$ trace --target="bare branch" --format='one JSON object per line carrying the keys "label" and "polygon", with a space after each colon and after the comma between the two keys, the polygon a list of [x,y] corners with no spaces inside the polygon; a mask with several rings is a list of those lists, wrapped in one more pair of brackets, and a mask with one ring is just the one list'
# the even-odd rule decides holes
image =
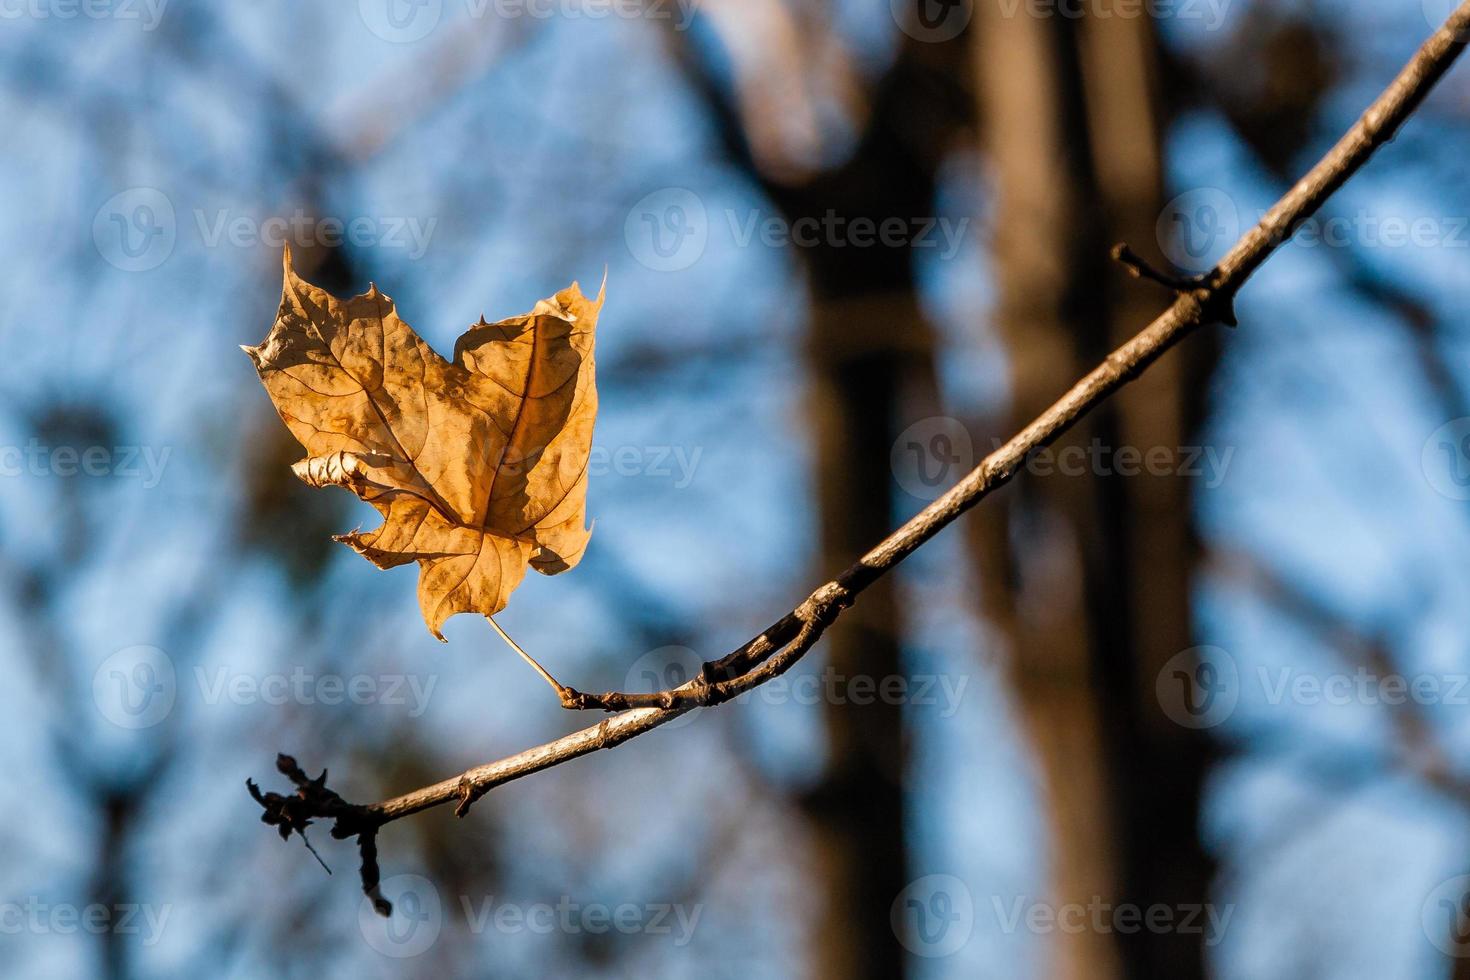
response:
{"label": "bare branch", "polygon": [[304,796],[331,800],[333,812],[291,814],[297,821],[312,816],[341,819],[336,836],[349,836],[444,803],[455,802],[460,816],[489,789],[602,749],[612,748],[675,719],[695,707],[722,703],[785,672],[813,646],[827,626],[869,586],[979,501],[1011,479],[1031,453],[1052,443],[1080,418],[1134,378],[1194,330],[1209,322],[1232,322],[1234,298],[1244,283],[1326,200],[1392,138],[1460,54],[1470,36],[1470,0],[1464,1],[1337,144],[1248,231],[1210,273],[1191,281],[1155,277],[1180,293],[1165,312],[1115,351],[1023,429],[956,484],[838,576],[760,634],[720,660],[707,663],[693,681],[669,690],[644,694],[567,692],[562,701],[570,707],[623,711],[598,724],[381,803],[359,807],[347,805],[320,785]]}

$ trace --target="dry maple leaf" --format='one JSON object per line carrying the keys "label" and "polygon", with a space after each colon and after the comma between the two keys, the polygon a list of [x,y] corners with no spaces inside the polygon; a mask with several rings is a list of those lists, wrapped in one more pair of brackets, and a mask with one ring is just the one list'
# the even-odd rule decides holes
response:
{"label": "dry maple leaf", "polygon": [[458,612],[498,613],[523,577],[527,563],[549,576],[578,564],[590,536],[585,524],[587,470],[597,403],[594,379],[594,331],[606,288],[591,302],[575,283],[520,317],[473,325],[456,343],[453,362],[444,360],[399,317],[390,298],[371,286],[366,294],[339,299],[297,277],[286,249],[282,299],[275,323],[261,347],[246,347],[281,418],[308,453],[292,470],[310,486],[342,486],[377,508],[385,519],[377,530],[336,536],[382,569],[418,561],[420,607],[429,630],[442,641],[442,623]]}

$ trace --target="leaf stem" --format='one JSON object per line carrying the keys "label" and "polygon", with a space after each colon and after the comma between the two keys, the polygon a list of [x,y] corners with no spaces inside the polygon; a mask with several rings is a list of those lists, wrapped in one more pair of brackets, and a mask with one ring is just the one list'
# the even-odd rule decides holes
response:
{"label": "leaf stem", "polygon": [[492,616],[486,616],[490,623],[503,640],[545,680],[556,692],[559,698],[564,701],[571,690],[560,683],[540,664],[519,645],[495,620]]}

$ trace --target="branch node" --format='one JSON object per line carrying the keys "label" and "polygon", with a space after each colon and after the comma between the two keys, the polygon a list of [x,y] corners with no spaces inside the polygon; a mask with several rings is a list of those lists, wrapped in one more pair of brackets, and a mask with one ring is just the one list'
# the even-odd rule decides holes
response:
{"label": "branch node", "polygon": [[486,790],[477,788],[473,782],[466,776],[462,776],[458,785],[459,802],[455,808],[455,817],[462,818],[468,814],[470,807],[482,797]]}
{"label": "branch node", "polygon": [[563,687],[557,690],[563,708],[574,710],[584,710],[592,706],[593,700],[591,696],[569,687]]}

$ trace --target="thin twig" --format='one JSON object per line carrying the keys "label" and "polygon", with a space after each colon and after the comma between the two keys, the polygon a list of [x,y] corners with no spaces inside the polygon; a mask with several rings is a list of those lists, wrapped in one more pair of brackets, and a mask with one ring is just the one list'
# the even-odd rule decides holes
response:
{"label": "thin twig", "polygon": [[344,837],[364,822],[371,828],[452,801],[461,815],[490,788],[605,748],[614,747],[671,721],[695,707],[722,703],[786,671],[811,648],[825,629],[865,588],[904,559],[985,496],[1011,479],[1031,452],[1049,445],[1086,414],[1203,324],[1231,319],[1235,295],[1256,269],[1396,132],[1463,50],[1470,33],[1470,0],[1464,0],[1341,140],[1242,237],[1213,271],[1188,284],[1165,312],[1109,356],[1027,426],[946,492],[834,579],[817,589],[798,607],[726,657],[705,665],[696,679],[674,689],[647,694],[567,692],[574,708],[630,709],[587,728],[383,802],[351,810],[355,819],[339,830]]}
{"label": "thin twig", "polygon": [[1134,278],[1145,279],[1160,284],[1176,293],[1186,293],[1200,287],[1209,285],[1208,276],[1181,277],[1165,273],[1157,269],[1125,243],[1118,243],[1110,252],[1111,257],[1126,267]]}

